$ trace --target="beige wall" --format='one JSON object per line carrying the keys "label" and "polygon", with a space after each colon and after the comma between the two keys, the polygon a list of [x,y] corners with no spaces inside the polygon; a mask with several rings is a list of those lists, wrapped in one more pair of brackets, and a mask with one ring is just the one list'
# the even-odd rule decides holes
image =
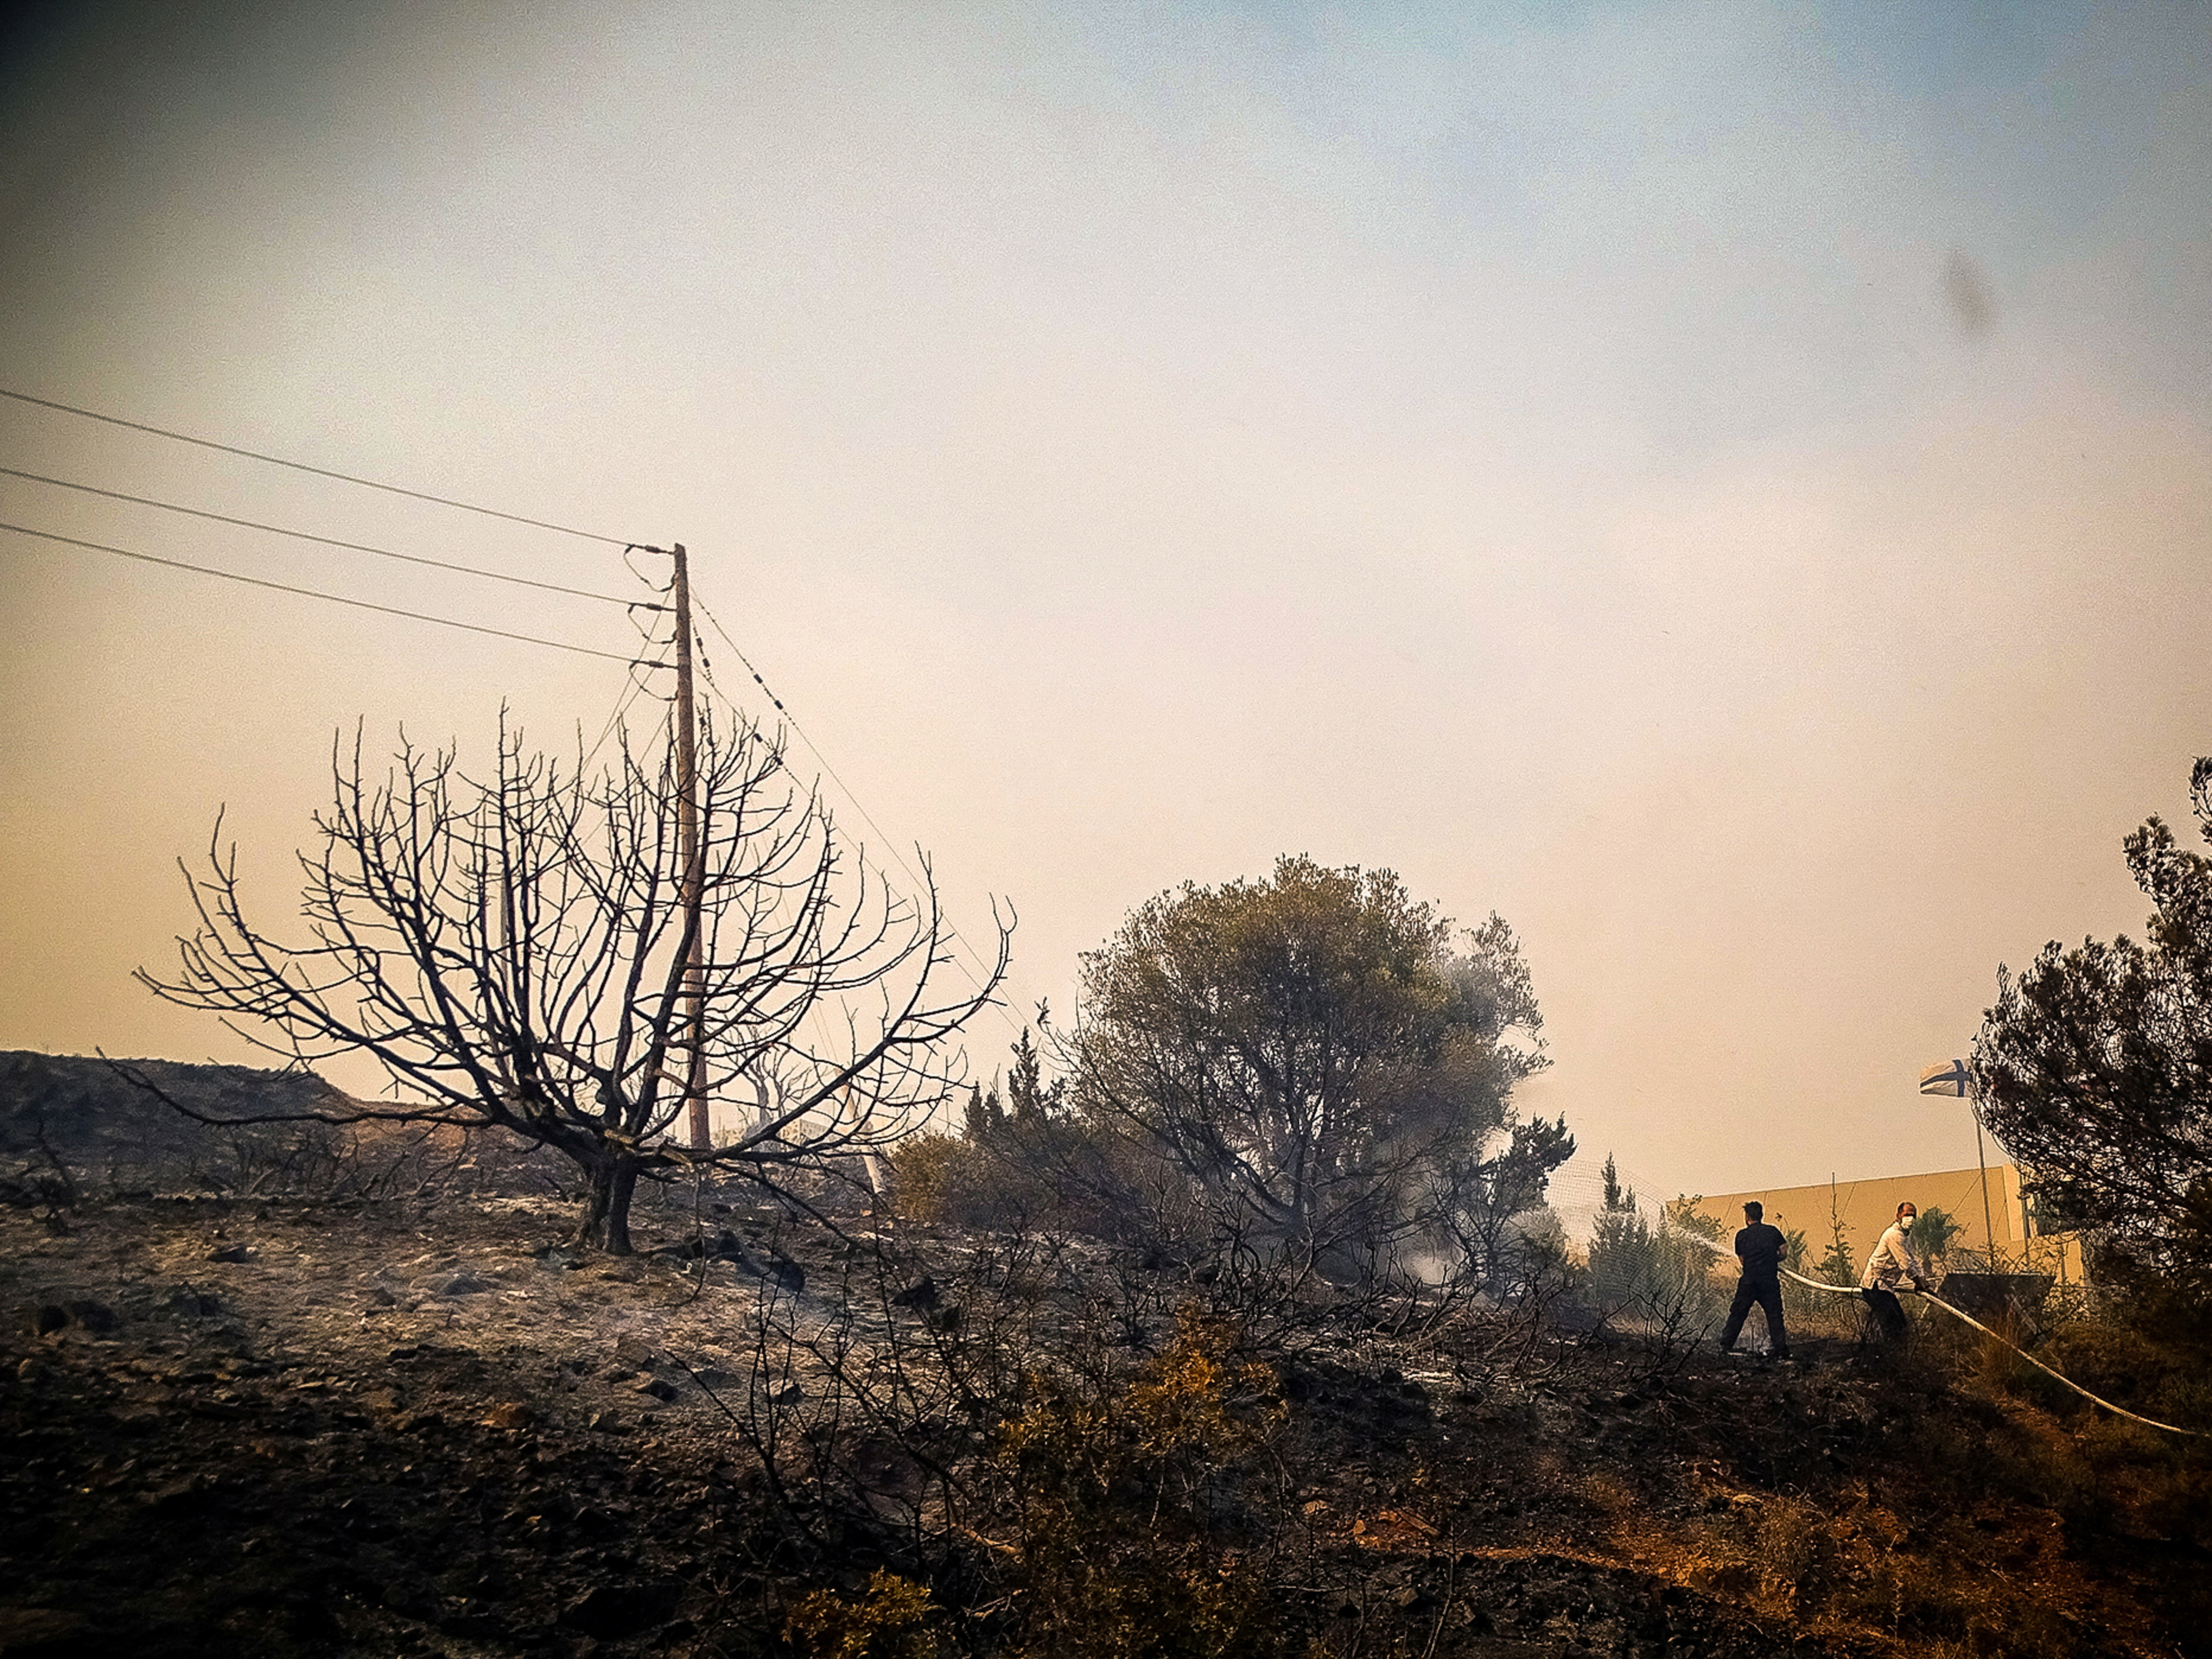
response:
{"label": "beige wall", "polygon": [[1920,1211],[1940,1206],[1960,1226],[1954,1248],[1993,1249],[1998,1256],[2027,1261],[2035,1270],[2081,1278],[2080,1258],[2069,1235],[2029,1237],[2014,1166],[1992,1163],[1986,1170],[1987,1218],[1985,1225],[1984,1171],[1972,1168],[1883,1178],[1711,1195],[1697,1199],[1694,1208],[1722,1220],[1730,1231],[1743,1224],[1741,1205],[1754,1199],[1765,1206],[1765,1220],[1784,1230],[1804,1232],[1809,1258],[1817,1259],[1827,1247],[1832,1215],[1840,1218],[1855,1261],[1863,1264],[1901,1201],[1911,1201]]}

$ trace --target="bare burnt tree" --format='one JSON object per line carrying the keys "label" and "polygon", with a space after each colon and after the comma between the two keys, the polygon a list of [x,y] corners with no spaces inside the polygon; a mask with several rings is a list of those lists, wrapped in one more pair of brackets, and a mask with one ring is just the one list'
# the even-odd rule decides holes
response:
{"label": "bare burnt tree", "polygon": [[[301,855],[306,939],[285,944],[248,920],[235,854],[216,830],[204,872],[185,871],[199,921],[174,976],[137,975],[165,1000],[217,1012],[251,1042],[299,1062],[366,1052],[391,1076],[392,1098],[275,1115],[337,1122],[384,1119],[499,1127],[574,1160],[589,1182],[579,1241],[625,1254],[635,1183],[681,1170],[726,1169],[777,1186],[787,1171],[887,1148],[963,1080],[946,1041],[990,1000],[1006,968],[1009,925],[1000,922],[996,960],[980,985],[945,992],[950,933],[925,859],[919,895],[902,896],[837,836],[826,806],[787,772],[781,741],[741,720],[726,730],[702,720],[696,762],[701,902],[691,922],[672,764],[642,761],[629,749],[596,774],[528,750],[502,719],[494,775],[472,781],[453,751],[402,744],[380,780],[364,769],[361,739],[333,751],[334,805],[314,818],[319,844]],[[672,1136],[691,1095],[741,1104],[744,1122],[711,1148],[691,1149]]]}

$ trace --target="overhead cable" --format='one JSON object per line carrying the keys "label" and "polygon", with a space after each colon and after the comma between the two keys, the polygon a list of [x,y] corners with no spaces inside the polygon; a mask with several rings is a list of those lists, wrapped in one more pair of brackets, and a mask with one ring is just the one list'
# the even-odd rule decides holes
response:
{"label": "overhead cable", "polygon": [[[632,703],[646,690],[645,683],[637,678],[634,664],[628,687],[613,710],[598,738],[580,761],[580,768],[588,767],[617,729]],[[665,710],[660,720],[665,722],[666,717]]]}
{"label": "overhead cable", "polygon": [[481,506],[466,501],[396,485],[232,445],[35,396],[6,387],[0,387],[0,397],[108,424],[388,493],[617,547],[638,545],[633,538],[613,537]]}
{"label": "overhead cable", "polygon": [[[2,530],[156,565],[228,580],[252,586],[558,650],[629,664],[637,659],[624,654],[538,637],[246,575],[238,573],[174,560],[0,521]],[[647,666],[665,668],[668,665],[655,663]]]}
{"label": "overhead cable", "polygon": [[264,523],[1,465],[0,473],[36,483],[324,545],[576,597],[629,606],[660,610],[667,608],[649,601],[630,599],[416,555]]}
{"label": "overhead cable", "polygon": [[[769,700],[879,840],[894,861],[917,889],[931,886],[907,864],[886,831],[883,829],[772,690],[713,612],[693,594],[692,607],[705,616]],[[949,915],[944,919],[949,933],[974,964],[974,969],[988,973],[980,953],[961,932]],[[969,964],[953,957],[952,963],[979,992],[984,987]],[[992,1004],[1011,1030],[1016,1029],[1012,1017],[995,1000]],[[713,677],[710,665],[707,672],[711,684]]]}
{"label": "overhead cable", "polygon": [[[584,752],[579,764],[580,770],[588,767],[617,730],[631,704],[648,689],[640,672],[664,665],[641,659],[634,659],[627,674],[627,686],[599,734],[588,750]],[[642,647],[657,650],[665,643],[654,637],[654,631],[650,626],[638,626],[635,615],[630,618],[639,632]],[[667,720],[668,714],[665,708],[654,730]],[[664,608],[653,605],[655,611]]]}

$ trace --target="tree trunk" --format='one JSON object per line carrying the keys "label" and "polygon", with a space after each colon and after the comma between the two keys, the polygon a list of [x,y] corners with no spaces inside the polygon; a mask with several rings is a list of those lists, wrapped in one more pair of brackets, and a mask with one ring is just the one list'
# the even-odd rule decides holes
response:
{"label": "tree trunk", "polygon": [[585,1213],[575,1237],[578,1244],[619,1256],[633,1253],[628,1226],[629,1212],[640,1169],[636,1159],[612,1156],[591,1170],[591,1182]]}

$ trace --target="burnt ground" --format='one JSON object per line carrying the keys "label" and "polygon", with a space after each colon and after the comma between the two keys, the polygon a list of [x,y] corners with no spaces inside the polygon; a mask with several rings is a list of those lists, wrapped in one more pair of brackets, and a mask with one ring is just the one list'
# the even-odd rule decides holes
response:
{"label": "burnt ground", "polygon": [[[842,1331],[849,1352],[945,1316],[854,1292],[874,1245],[739,1209],[703,1217],[725,1260],[684,1260],[684,1217],[662,1218],[672,1249],[617,1261],[564,1249],[568,1212],[544,1200],[477,1199],[324,1206],[141,1199],[54,1212],[0,1208],[0,1655],[745,1655],[783,1652],[786,1613],[810,1589],[854,1586],[861,1570],[787,1525],[738,1425],[750,1401],[820,1395],[802,1354],[769,1355],[755,1323],[765,1288],[793,1319]],[[2055,1416],[1949,1360],[1875,1364],[1840,1340],[1812,1343],[1814,1364],[1771,1367],[1639,1341],[1503,1328],[1448,1352],[1367,1333],[1314,1331],[1272,1355],[1285,1407],[1273,1446],[1288,1523],[1268,1568],[1279,1651],[1488,1656],[2202,1652],[2211,1580],[2203,1463],[2126,1426]],[[978,1242],[947,1230],[905,1229],[902,1275],[934,1266],[950,1292]],[[1051,1282],[1080,1301],[1095,1275],[1134,1271],[1085,1246],[1046,1252]]]}

